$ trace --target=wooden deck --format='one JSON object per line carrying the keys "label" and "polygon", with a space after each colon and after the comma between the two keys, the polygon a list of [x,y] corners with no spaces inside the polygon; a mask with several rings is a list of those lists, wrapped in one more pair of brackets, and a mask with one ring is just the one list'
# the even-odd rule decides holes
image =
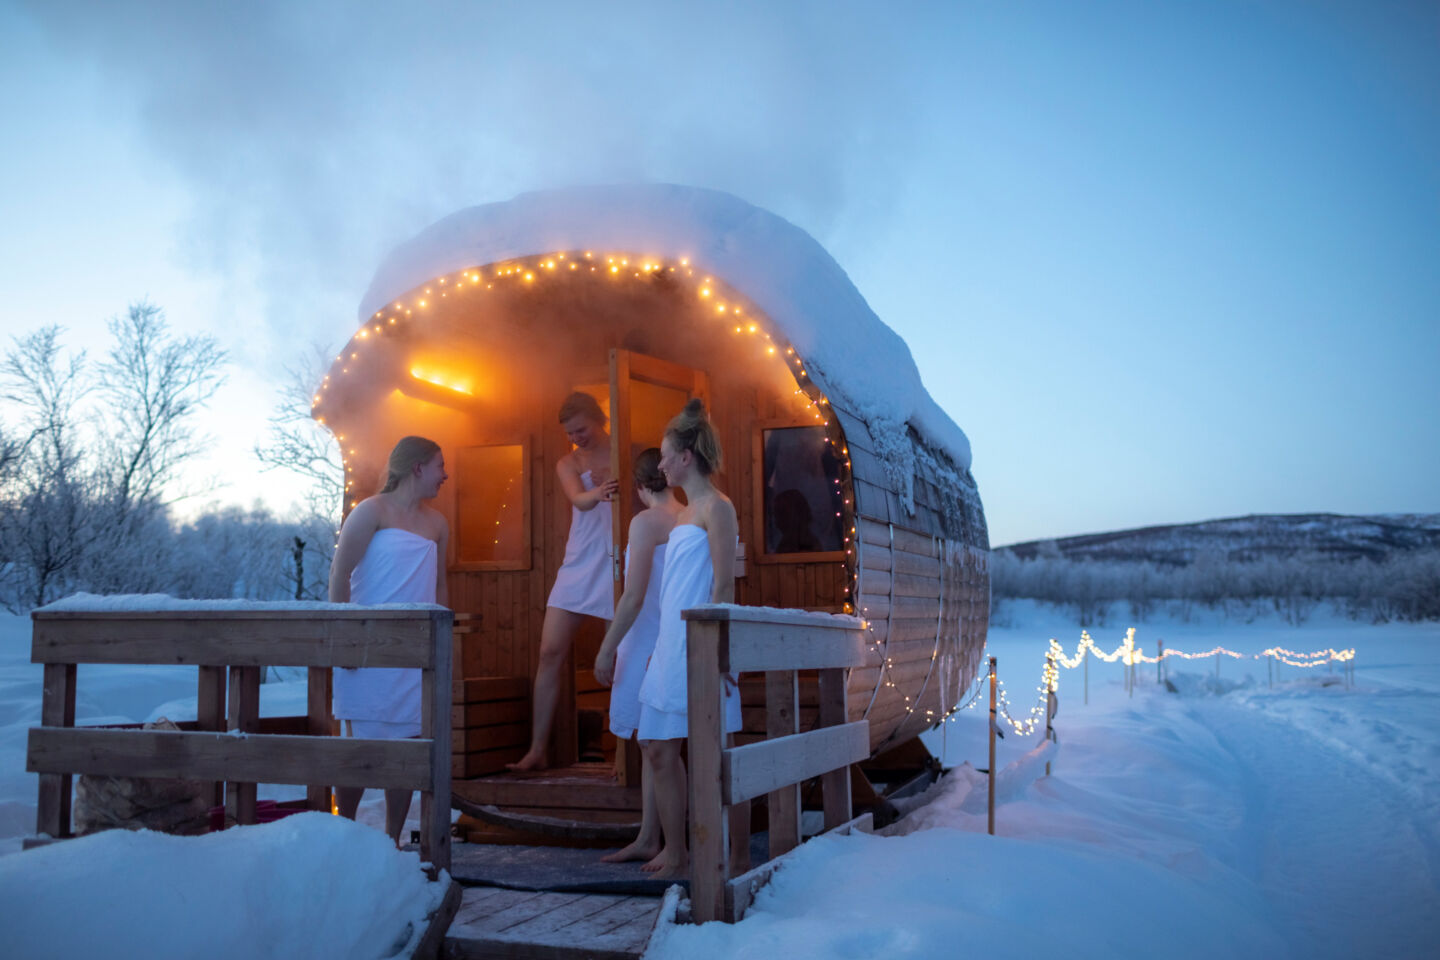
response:
{"label": "wooden deck", "polygon": [[586,957],[601,960],[632,960],[643,955],[661,910],[662,898],[591,893],[566,893],[513,890],[494,887],[466,887],[458,912],[446,935],[444,957],[469,960],[512,958],[527,960],[579,960]]}
{"label": "wooden deck", "polygon": [[616,828],[635,832],[640,818],[641,798],[639,788],[623,786],[617,780],[611,763],[580,763],[536,773],[503,773],[452,782],[453,795],[459,809],[471,814],[479,807],[492,806],[520,818],[573,821],[603,829],[587,834],[582,830],[557,833],[539,824],[529,831],[519,824],[464,818],[460,834],[471,843],[533,844],[566,843],[582,846],[618,846]]}

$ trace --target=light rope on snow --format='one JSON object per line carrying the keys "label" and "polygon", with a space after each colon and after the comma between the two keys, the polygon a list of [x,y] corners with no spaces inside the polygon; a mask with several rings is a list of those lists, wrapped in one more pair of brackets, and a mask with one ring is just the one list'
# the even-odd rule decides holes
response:
{"label": "light rope on snow", "polygon": [[[1044,723],[1051,695],[1059,691],[1059,665],[1071,670],[1082,666],[1088,653],[1108,663],[1119,661],[1129,666],[1140,663],[1157,664],[1171,657],[1194,660],[1223,656],[1244,660],[1247,655],[1219,646],[1203,652],[1186,652],[1168,648],[1156,656],[1146,656],[1135,642],[1135,628],[1129,628],[1119,646],[1108,654],[1097,646],[1087,631],[1082,630],[1081,639],[1073,656],[1067,656],[1058,640],[1050,638],[1049,651],[1037,691],[1037,701],[1019,721],[1011,713],[1011,702],[1003,680],[997,678],[997,711],[1019,736],[1028,736]],[[1332,648],[1303,653],[1280,647],[1272,647],[1249,657],[1256,660],[1270,658],[1294,667],[1310,668],[1332,663],[1349,663],[1355,659],[1356,649],[1336,650]],[[937,722],[953,721],[961,710],[974,708],[988,678],[988,671],[979,670],[968,698],[944,714]],[[981,663],[988,662],[988,644],[980,659]]]}

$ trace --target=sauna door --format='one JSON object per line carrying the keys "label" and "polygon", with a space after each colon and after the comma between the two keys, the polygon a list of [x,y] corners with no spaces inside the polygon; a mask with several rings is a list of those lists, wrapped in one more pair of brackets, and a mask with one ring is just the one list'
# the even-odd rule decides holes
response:
{"label": "sauna door", "polygon": [[614,566],[614,586],[617,603],[621,592],[624,551],[631,519],[643,506],[634,490],[632,467],[635,456],[648,447],[658,447],[665,427],[673,416],[680,412],[689,399],[699,397],[709,405],[708,380],[705,372],[646,355],[621,349],[611,349],[610,354],[610,391],[612,462],[615,476],[620,479],[620,489],[613,512],[615,553]]}

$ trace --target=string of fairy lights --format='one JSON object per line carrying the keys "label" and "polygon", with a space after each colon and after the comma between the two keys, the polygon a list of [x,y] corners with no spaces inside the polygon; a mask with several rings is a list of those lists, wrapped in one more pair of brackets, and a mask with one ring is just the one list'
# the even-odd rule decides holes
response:
{"label": "string of fairy lights", "polygon": [[[1207,651],[1188,652],[1167,648],[1153,656],[1147,656],[1135,641],[1136,628],[1129,628],[1118,647],[1108,653],[1098,647],[1087,631],[1083,631],[1073,656],[1067,656],[1058,640],[1051,638],[1037,693],[1036,702],[1019,721],[1011,714],[1011,703],[1003,681],[997,677],[997,711],[1019,736],[1028,736],[1045,723],[1051,697],[1059,691],[1059,667],[1074,669],[1081,667],[1090,654],[1107,663],[1120,662],[1128,667],[1140,664],[1158,664],[1172,657],[1188,660],[1200,660],[1226,656],[1236,659],[1248,659],[1245,654],[1219,646]],[[1279,647],[1271,647],[1247,657],[1254,660],[1270,659],[1300,668],[1313,668],[1333,663],[1348,664],[1355,660],[1355,648],[1340,650],[1329,648],[1308,652],[1298,652]],[[977,672],[969,698],[948,711],[938,722],[954,721],[961,710],[972,709],[977,705],[979,694],[990,675],[984,670]]]}
{"label": "string of fairy lights", "polygon": [[[850,453],[833,407],[792,345],[768,329],[762,314],[737,293],[693,264],[687,256],[673,259],[624,253],[598,253],[593,250],[572,250],[522,257],[441,274],[378,310],[358,327],[312,396],[312,417],[336,436],[345,472],[345,509],[353,507],[361,497],[356,475],[369,455],[327,421],[329,392],[356,371],[365,352],[410,341],[413,325],[459,303],[474,304],[493,291],[543,289],[549,280],[570,275],[593,275],[599,282],[652,281],[662,277],[689,287],[690,295],[704,304],[703,312],[725,323],[732,335],[755,340],[760,358],[783,361],[796,382],[795,396],[800,397],[843,469],[834,482],[844,547],[843,612],[853,614],[857,567],[856,547],[857,525],[852,499],[844,492],[852,489]],[[408,364],[411,379],[471,400],[474,386],[463,373],[449,372],[434,365]]]}
{"label": "string of fairy lights", "polygon": [[[807,413],[822,430],[842,470],[833,480],[844,545],[843,612],[867,615],[869,610],[856,610],[858,522],[853,501],[845,492],[853,489],[851,457],[836,411],[792,345],[768,330],[762,314],[727,286],[693,266],[688,258],[671,259],[589,251],[556,251],[442,274],[382,308],[359,326],[312,397],[312,416],[336,436],[345,469],[346,508],[358,502],[356,475],[367,454],[327,422],[327,401],[331,388],[349,376],[366,351],[407,341],[413,324],[459,302],[473,302],[498,289],[541,289],[551,277],[588,274],[605,283],[663,278],[689,285],[691,294],[735,336],[755,339],[761,359],[783,360],[796,384],[794,395],[804,401]],[[1107,653],[1099,648],[1085,631],[1072,657],[1053,639],[1037,690],[1037,702],[1018,720],[1003,680],[996,678],[998,713],[1018,735],[1030,735],[1044,723],[1051,698],[1058,690],[1060,665],[1073,670],[1092,654],[1106,663],[1156,664],[1174,656],[1188,660],[1246,656],[1219,646],[1207,651],[1190,653],[1168,648],[1150,657],[1136,644],[1132,627],[1116,649]],[[428,364],[413,363],[405,367],[412,380],[473,400],[475,386],[465,375]],[[1352,661],[1356,651],[1327,649],[1305,653],[1274,647],[1254,656],[1301,668]],[[941,713],[923,707],[926,719],[935,723],[954,720],[960,711],[975,708],[990,674],[982,668],[955,706]],[[881,671],[876,683],[899,691],[887,640],[872,639],[871,650],[879,654]],[[918,701],[901,692],[906,719],[922,708]],[[940,656],[938,637],[931,662]],[[873,623],[864,623],[874,638]]]}

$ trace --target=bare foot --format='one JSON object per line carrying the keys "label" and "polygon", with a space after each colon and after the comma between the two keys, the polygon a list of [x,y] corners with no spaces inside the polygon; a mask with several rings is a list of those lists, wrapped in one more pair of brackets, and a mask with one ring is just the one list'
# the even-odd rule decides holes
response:
{"label": "bare foot", "polygon": [[513,772],[531,772],[544,770],[548,768],[544,753],[528,752],[520,761],[506,764],[506,768]]}
{"label": "bare foot", "polygon": [[688,867],[688,861],[683,861],[678,864],[668,864],[652,874],[652,878],[657,880],[684,881],[689,880]]}
{"label": "bare foot", "polygon": [[612,863],[617,863],[638,860],[651,860],[658,855],[660,848],[652,843],[642,843],[638,837],[637,840],[617,851],[601,857],[601,862]]}
{"label": "bare foot", "polygon": [[683,856],[676,858],[663,848],[654,858],[641,866],[642,871],[654,874],[661,879],[673,878],[677,876],[684,877],[688,871],[688,857]]}

